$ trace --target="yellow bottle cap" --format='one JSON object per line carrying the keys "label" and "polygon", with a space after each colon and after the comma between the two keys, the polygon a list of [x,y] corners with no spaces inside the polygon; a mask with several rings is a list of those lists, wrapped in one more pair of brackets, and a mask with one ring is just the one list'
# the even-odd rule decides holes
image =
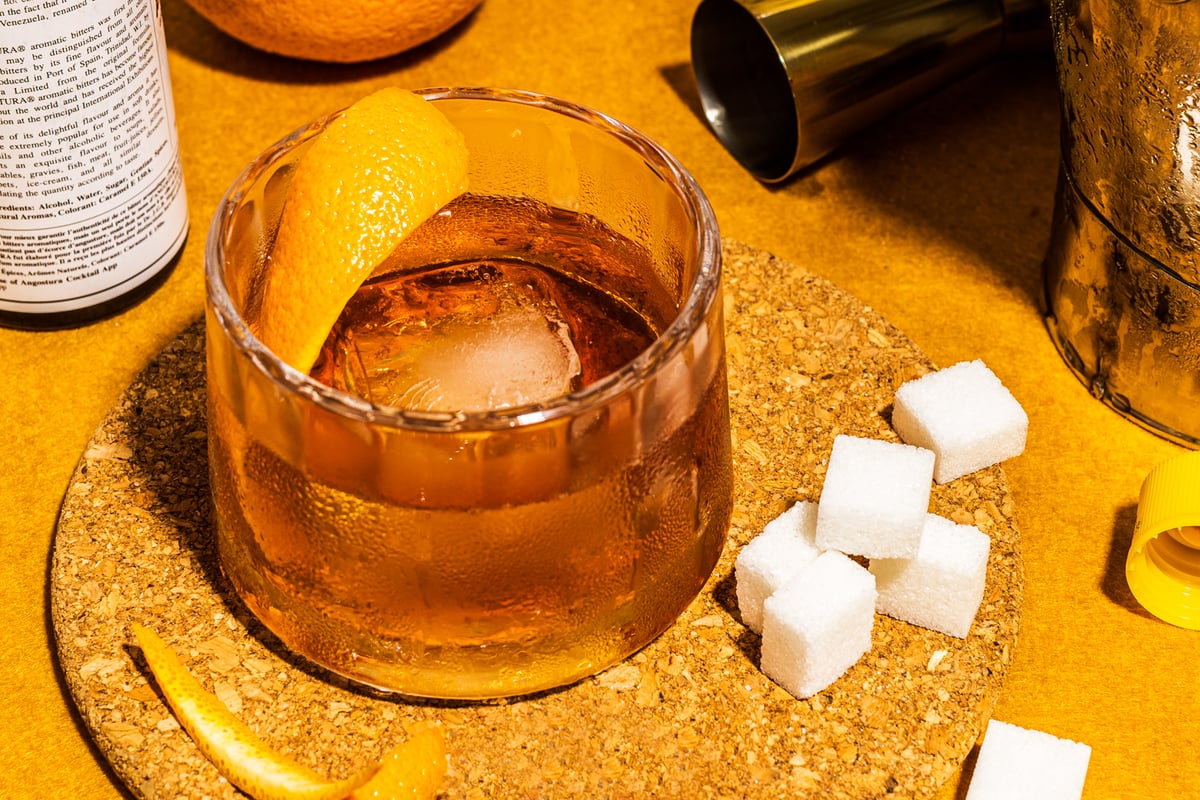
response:
{"label": "yellow bottle cap", "polygon": [[1148,474],[1142,485],[1134,532],[1126,566],[1127,582],[1137,600],[1151,613],[1168,622],[1184,628],[1200,630],[1200,450],[1176,456],[1160,463]]}

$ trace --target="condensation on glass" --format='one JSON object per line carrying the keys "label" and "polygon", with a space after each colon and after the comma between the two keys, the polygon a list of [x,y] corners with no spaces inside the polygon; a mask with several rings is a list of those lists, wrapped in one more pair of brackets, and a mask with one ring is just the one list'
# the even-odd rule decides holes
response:
{"label": "condensation on glass", "polygon": [[[373,686],[414,696],[476,698],[528,693],[579,680],[633,653],[669,626],[704,586],[723,548],[731,507],[732,479],[717,227],[709,204],[688,174],[664,150],[623,125],[587,109],[537,95],[493,90],[429,91],[427,95],[465,135],[470,157],[469,192],[416,231],[379,270],[381,280],[418,271],[421,298],[447,273],[464,280],[497,264],[525,275],[534,269],[595,288],[655,330],[647,346],[620,367],[560,396],[493,410],[404,409],[376,404],[330,387],[279,362],[252,336],[258,284],[294,163],[326,122],[321,120],[271,148],[244,173],[219,207],[206,251],[210,465],[221,567],[250,609],[293,650],[338,673]],[[575,339],[581,360],[587,360],[587,342]]]}

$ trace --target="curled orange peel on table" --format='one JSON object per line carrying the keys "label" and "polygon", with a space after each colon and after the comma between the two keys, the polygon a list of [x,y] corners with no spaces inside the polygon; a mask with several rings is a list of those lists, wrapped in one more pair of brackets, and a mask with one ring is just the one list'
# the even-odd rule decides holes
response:
{"label": "curled orange peel on table", "polygon": [[375,763],[342,780],[329,780],[310,768],[271,748],[189,672],[175,652],[153,631],[135,622],[132,629],[156,683],[180,724],[200,750],[233,785],[256,800],[420,800],[434,797],[444,778],[446,766],[444,738],[440,728],[432,725],[412,726],[407,739]]}
{"label": "curled orange peel on table", "polygon": [[383,756],[381,768],[367,784],[353,791],[348,800],[425,800],[435,797],[444,779],[446,768],[446,752],[444,735],[439,727],[427,724],[412,727],[409,731],[409,738]]}

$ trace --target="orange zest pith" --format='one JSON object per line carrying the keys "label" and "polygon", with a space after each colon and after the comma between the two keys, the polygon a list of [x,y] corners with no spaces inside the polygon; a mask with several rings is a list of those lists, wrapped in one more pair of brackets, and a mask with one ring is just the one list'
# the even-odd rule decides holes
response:
{"label": "orange zest pith", "polygon": [[409,233],[465,190],[467,181],[467,152],[461,133],[432,104],[414,93],[388,87],[359,100],[328,124],[298,163],[286,198],[274,246],[266,266],[260,315],[254,332],[284,362],[305,373],[310,370],[325,339],[347,301],[374,269]]}
{"label": "orange zest pith", "polygon": [[132,630],[162,694],[181,725],[202,752],[231,783],[256,800],[424,800],[435,797],[446,772],[445,740],[440,728],[430,725],[414,726],[407,740],[385,755],[382,760],[341,781],[330,781],[310,768],[270,748],[255,733],[191,675],[176,654],[156,633],[134,622]]}
{"label": "orange zest pith", "polygon": [[427,800],[436,796],[446,774],[446,752],[444,736],[440,727],[426,725],[413,727],[409,732],[409,738],[386,754],[382,760],[382,767],[367,784],[355,790],[350,796],[350,800]]}
{"label": "orange zest pith", "polygon": [[189,673],[173,650],[152,631],[135,623],[133,629],[139,645],[164,697],[181,725],[189,734],[198,748],[230,782],[257,800],[340,800],[372,778],[381,768],[376,764],[345,780],[329,781],[308,767],[273,750]]}

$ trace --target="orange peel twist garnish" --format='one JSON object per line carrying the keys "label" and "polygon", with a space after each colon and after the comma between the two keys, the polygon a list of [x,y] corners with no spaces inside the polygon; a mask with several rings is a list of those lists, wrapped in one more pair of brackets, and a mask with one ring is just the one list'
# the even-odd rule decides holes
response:
{"label": "orange peel twist garnish", "polygon": [[463,135],[432,103],[411,92],[389,86],[354,102],[323,129],[297,163],[284,203],[274,245],[265,268],[262,299],[256,334],[281,360],[307,374],[345,304],[388,254],[412,231],[467,189],[468,155]]}
{"label": "orange peel twist garnish", "polygon": [[186,669],[179,657],[156,633],[135,622],[132,630],[162,694],[178,720],[200,750],[232,784],[256,800],[412,800],[434,797],[445,775],[446,761],[444,738],[440,728],[432,725],[414,726],[409,732],[409,738],[375,763],[343,780],[329,780],[305,765],[269,747]]}

